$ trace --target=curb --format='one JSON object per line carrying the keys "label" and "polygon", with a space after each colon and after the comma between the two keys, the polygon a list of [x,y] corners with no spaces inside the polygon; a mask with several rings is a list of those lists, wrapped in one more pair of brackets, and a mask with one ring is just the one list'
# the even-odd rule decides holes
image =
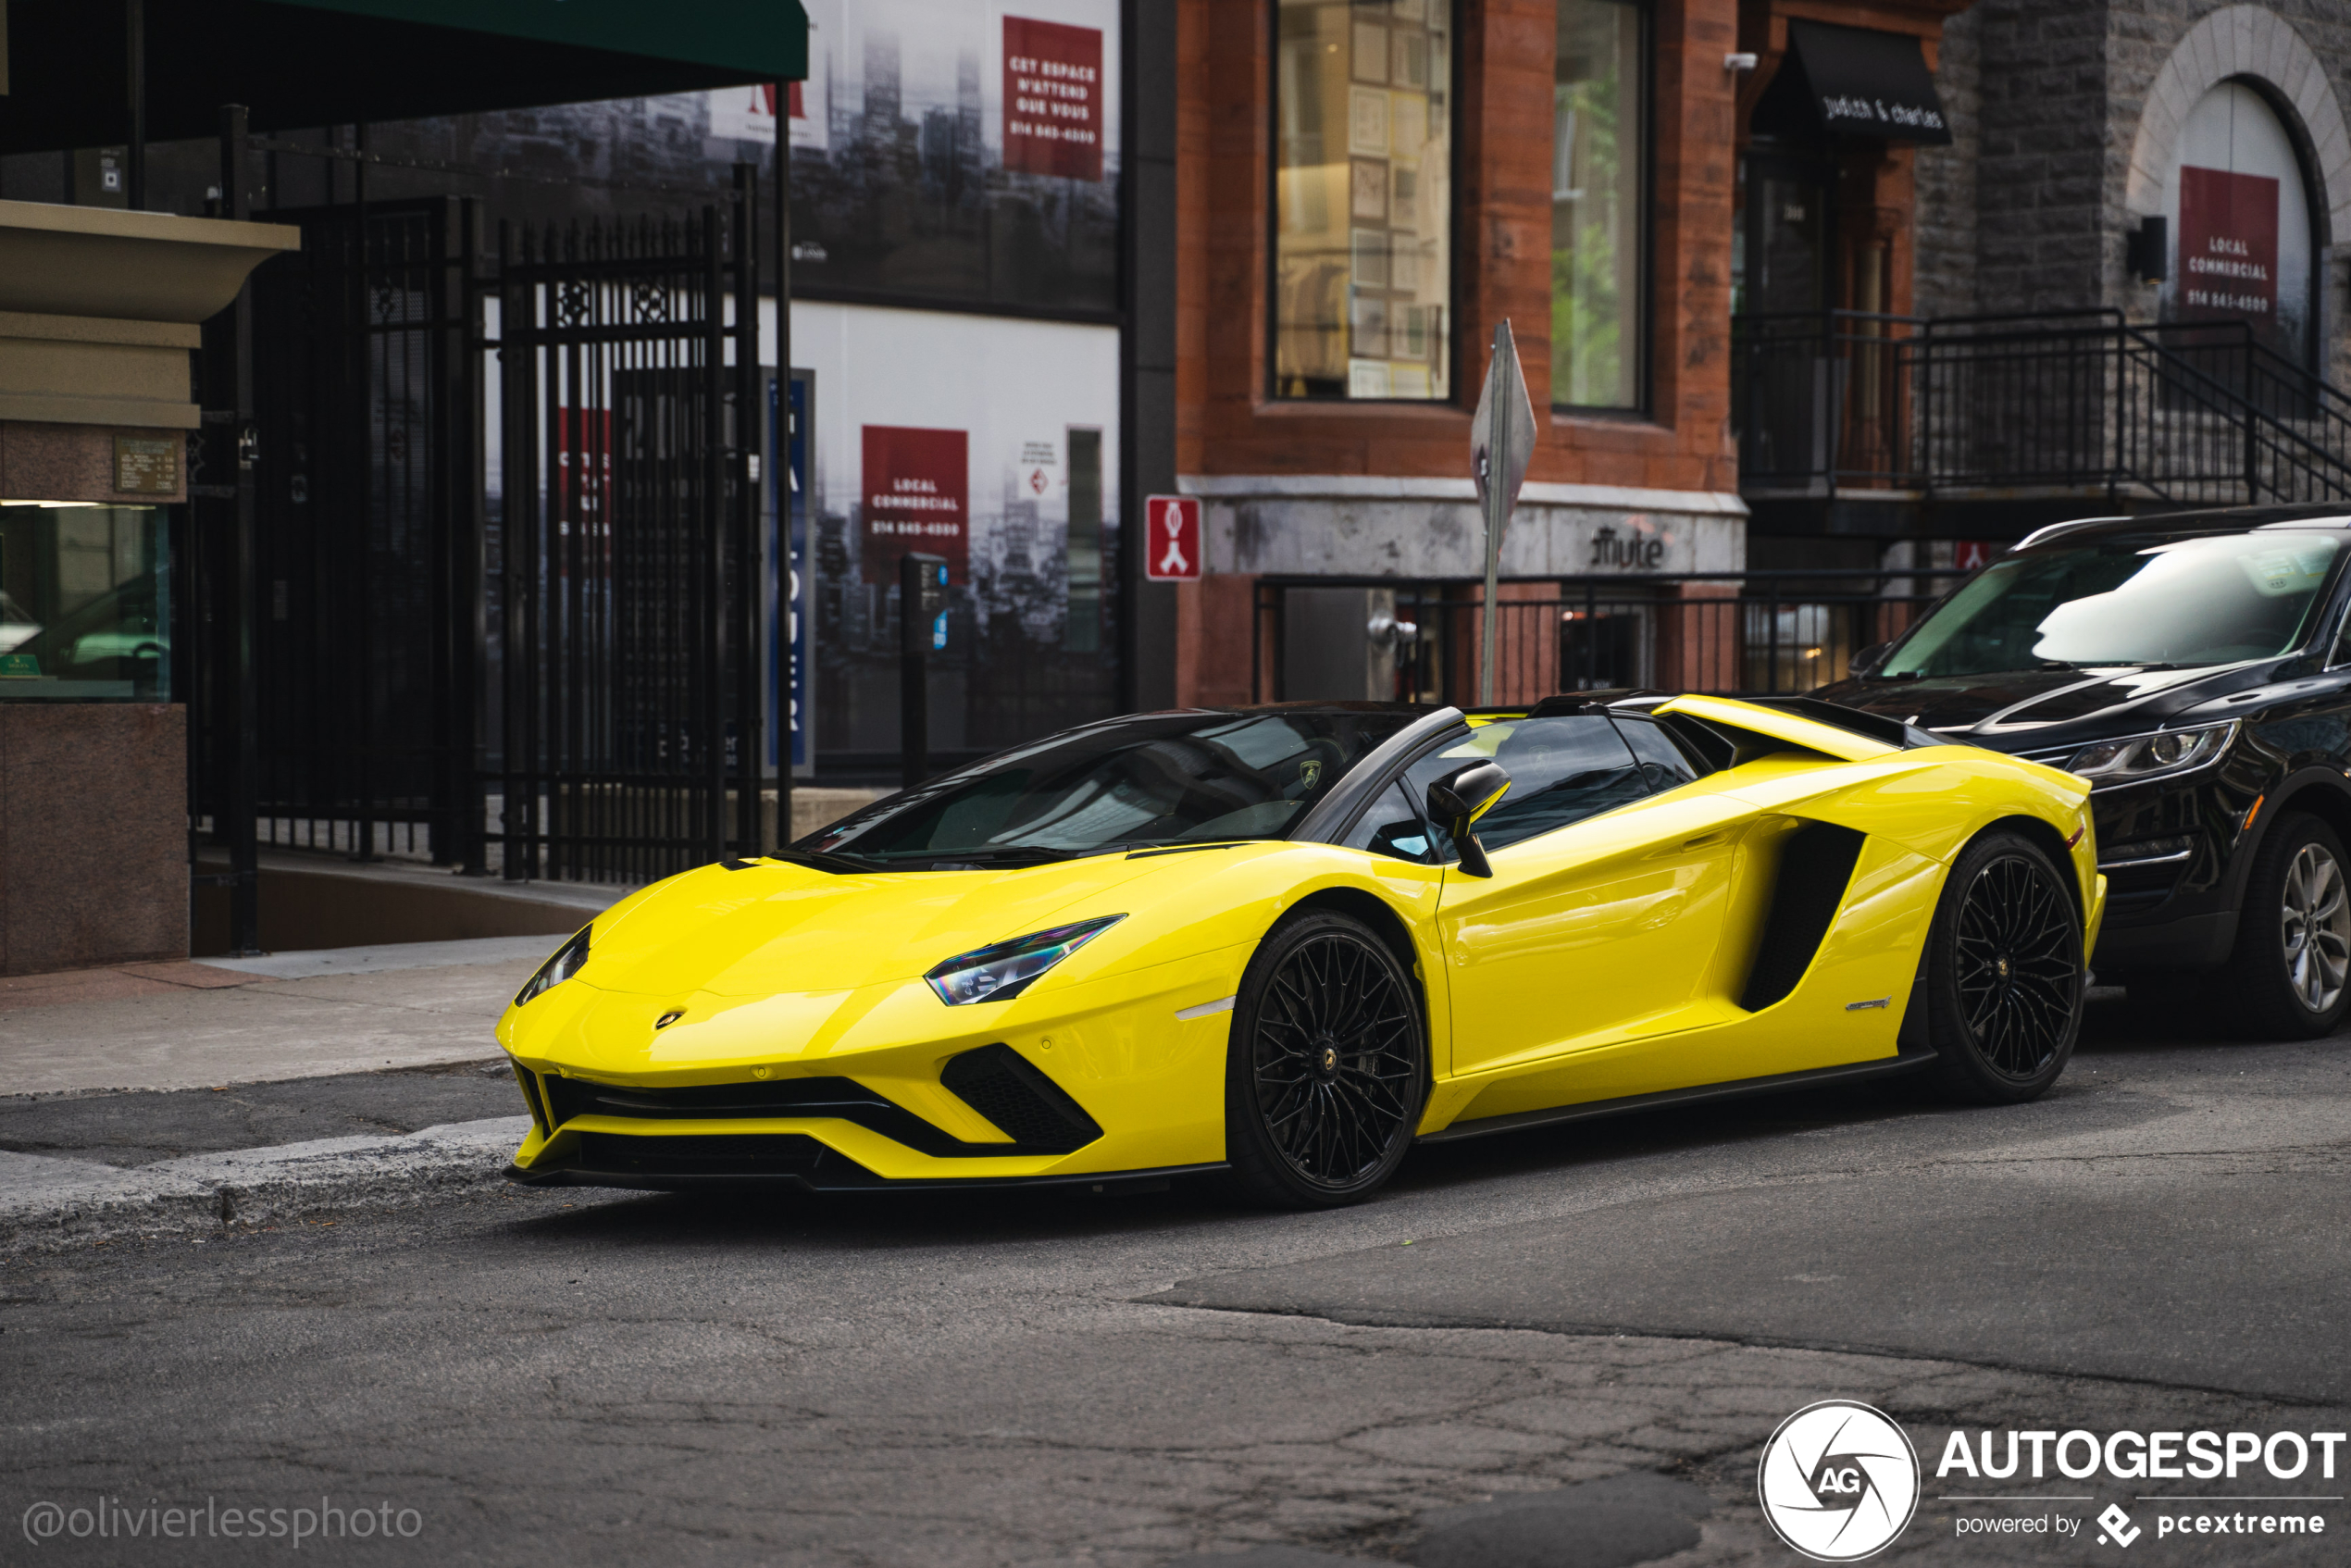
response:
{"label": "curb", "polygon": [[11,1252],[48,1251],[120,1238],[218,1232],[226,1226],[281,1223],[352,1208],[393,1209],[470,1191],[504,1188],[506,1164],[528,1132],[529,1117],[521,1115],[431,1126],[394,1139],[354,1137],[181,1157],[126,1170],[72,1159],[0,1152],[0,1249]]}

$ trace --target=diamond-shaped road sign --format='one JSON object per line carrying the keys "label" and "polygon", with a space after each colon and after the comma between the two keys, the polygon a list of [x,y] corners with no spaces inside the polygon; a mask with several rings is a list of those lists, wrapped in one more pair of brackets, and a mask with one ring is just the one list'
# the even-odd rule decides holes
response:
{"label": "diamond-shaped road sign", "polygon": [[[1497,598],[1499,557],[1506,529],[1527,470],[1536,434],[1534,414],[1508,318],[1498,324],[1489,365],[1472,427],[1471,467],[1486,524],[1485,604],[1491,606]],[[1481,705],[1492,704],[1498,618],[1489,612],[1484,615],[1479,687]]]}

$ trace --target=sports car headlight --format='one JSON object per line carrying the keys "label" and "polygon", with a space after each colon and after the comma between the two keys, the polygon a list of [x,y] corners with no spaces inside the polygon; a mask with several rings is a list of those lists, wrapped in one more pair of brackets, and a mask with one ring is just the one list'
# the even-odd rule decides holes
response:
{"label": "sports car headlight", "polygon": [[2221,724],[2121,739],[2084,747],[2065,763],[2064,769],[2088,780],[2096,789],[2187,771],[2216,761],[2229,745],[2239,727],[2238,720]]}
{"label": "sports car headlight", "polygon": [[1048,929],[954,956],[927,972],[926,978],[939,999],[950,1006],[1013,999],[1083,944],[1126,916],[1114,915]]}
{"label": "sports car headlight", "polygon": [[582,929],[557,950],[531,977],[515,998],[515,1005],[521,1006],[577,973],[589,955],[591,927]]}

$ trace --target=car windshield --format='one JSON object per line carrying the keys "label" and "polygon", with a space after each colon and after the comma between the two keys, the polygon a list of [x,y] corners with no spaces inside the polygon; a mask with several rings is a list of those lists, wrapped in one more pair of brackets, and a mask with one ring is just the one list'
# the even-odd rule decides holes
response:
{"label": "car windshield", "polygon": [[2072,548],[2036,551],[1994,564],[1936,608],[1896,647],[1874,678],[1927,678],[2009,672],[2041,667],[2196,666],[2274,657],[2298,646],[2340,549],[2331,533],[2255,532],[2241,535],[2166,540],[2139,535],[2101,540]]}
{"label": "car windshield", "polygon": [[1019,865],[1146,846],[1279,839],[1370,752],[1419,716],[1410,711],[1194,712],[1146,715],[1071,731],[1001,755],[875,805],[797,843],[798,852],[913,868]]}

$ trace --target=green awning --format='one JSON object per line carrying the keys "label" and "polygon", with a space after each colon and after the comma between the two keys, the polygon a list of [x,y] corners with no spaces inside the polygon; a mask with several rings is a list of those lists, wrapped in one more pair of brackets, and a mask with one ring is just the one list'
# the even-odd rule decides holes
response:
{"label": "green awning", "polygon": [[[800,0],[146,0],[147,137],[156,143],[213,136],[222,104],[245,105],[256,131],[412,119],[691,92],[806,77],[808,23]],[[127,137],[125,6],[85,0],[4,0],[11,92],[0,97],[0,154],[116,144]]]}
{"label": "green awning", "polygon": [[752,72],[761,81],[806,79],[808,20],[800,0],[280,0],[284,4],[375,18]]}

